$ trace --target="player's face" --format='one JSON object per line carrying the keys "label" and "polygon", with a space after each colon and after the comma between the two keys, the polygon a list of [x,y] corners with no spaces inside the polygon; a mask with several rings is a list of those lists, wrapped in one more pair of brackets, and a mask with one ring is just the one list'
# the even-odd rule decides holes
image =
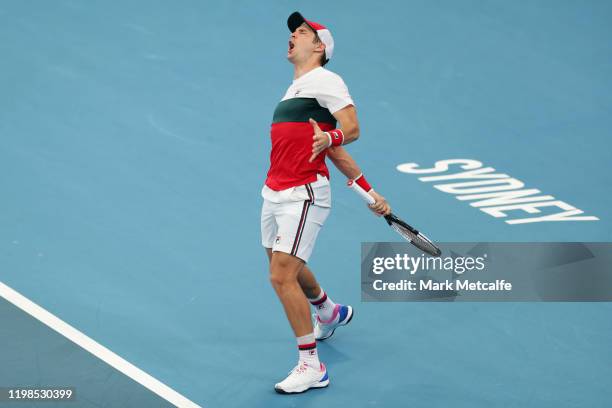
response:
{"label": "player's face", "polygon": [[314,51],[317,46],[314,42],[315,34],[309,26],[305,23],[304,23],[296,29],[290,36],[289,41],[287,57],[290,62],[294,63],[308,60],[314,52]]}

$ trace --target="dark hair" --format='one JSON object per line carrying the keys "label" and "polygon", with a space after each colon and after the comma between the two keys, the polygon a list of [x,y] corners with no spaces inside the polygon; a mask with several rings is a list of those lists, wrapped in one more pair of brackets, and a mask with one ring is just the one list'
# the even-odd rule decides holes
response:
{"label": "dark hair", "polygon": [[[320,58],[320,64],[321,66],[325,66],[329,60],[329,59],[326,58],[325,50],[324,50]],[[316,31],[314,31],[315,37],[314,35],[313,43],[318,44],[318,43],[322,43],[322,41],[318,35]]]}

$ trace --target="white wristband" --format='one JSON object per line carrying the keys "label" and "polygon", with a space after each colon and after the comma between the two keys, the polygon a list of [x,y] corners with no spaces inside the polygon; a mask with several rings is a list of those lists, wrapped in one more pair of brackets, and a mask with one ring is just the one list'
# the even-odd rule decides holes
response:
{"label": "white wristband", "polygon": [[332,140],[331,136],[328,132],[324,132],[325,136],[326,134],[328,138],[328,144],[327,148],[328,148],[332,146]]}

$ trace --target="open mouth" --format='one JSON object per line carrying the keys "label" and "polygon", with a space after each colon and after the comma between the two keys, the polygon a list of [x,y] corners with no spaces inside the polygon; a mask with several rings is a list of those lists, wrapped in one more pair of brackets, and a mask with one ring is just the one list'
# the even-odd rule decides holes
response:
{"label": "open mouth", "polygon": [[289,41],[288,46],[288,51],[290,51],[296,46],[290,41]]}

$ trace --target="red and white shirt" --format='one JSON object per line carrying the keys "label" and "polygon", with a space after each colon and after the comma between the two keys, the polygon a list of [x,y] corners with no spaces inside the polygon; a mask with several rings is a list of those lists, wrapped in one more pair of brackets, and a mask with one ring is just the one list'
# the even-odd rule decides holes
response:
{"label": "red and white shirt", "polygon": [[329,180],[329,172],[325,163],[326,151],[320,153],[312,163],[307,162],[312,154],[312,147],[314,131],[308,119],[312,117],[323,131],[334,129],[337,125],[333,114],[341,109],[354,103],[344,82],[340,76],[322,67],[318,67],[294,80],[275,110],[271,128],[272,151],[270,157],[271,165],[266,178],[263,194],[265,198],[271,198],[274,202],[274,193],[320,180],[319,174]]}

